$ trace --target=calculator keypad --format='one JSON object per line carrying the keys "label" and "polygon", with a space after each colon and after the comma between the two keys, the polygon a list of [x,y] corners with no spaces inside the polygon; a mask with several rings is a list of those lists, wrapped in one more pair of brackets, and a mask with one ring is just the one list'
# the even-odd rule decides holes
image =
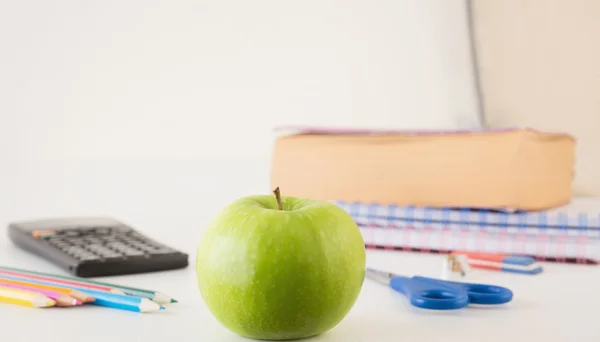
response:
{"label": "calculator keypad", "polygon": [[59,230],[50,235],[46,235],[44,238],[49,244],[81,262],[88,261],[99,261],[122,260],[130,258],[150,258],[154,256],[176,253],[178,252],[171,248],[158,243],[130,229],[125,229],[118,227],[86,227],[84,228],[78,228]]}
{"label": "calculator keypad", "polygon": [[183,268],[188,266],[188,255],[151,239],[132,227],[110,217],[93,217],[68,217],[16,222],[9,224],[8,231],[10,239],[19,247],[63,268],[75,276],[84,277],[94,277],[143,273]]}

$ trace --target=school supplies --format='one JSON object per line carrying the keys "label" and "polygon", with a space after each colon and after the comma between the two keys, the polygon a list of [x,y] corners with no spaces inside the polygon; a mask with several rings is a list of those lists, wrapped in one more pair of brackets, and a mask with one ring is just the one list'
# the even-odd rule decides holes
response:
{"label": "school supplies", "polygon": [[338,200],[332,201],[344,209],[352,216],[360,221],[375,219],[386,220],[392,222],[396,220],[410,222],[424,222],[429,223],[470,225],[482,227],[502,227],[514,231],[517,227],[521,231],[535,233],[540,229],[571,230],[576,229],[580,231],[587,230],[600,230],[600,198],[588,198],[578,197],[571,200],[568,204],[541,211],[518,211],[512,212],[486,209],[478,207],[465,208],[419,206],[411,205],[400,206],[392,204],[386,205],[375,202],[366,203],[354,201],[353,202]]}
{"label": "school supplies", "polygon": [[89,304],[124,310],[139,312],[154,312],[164,310],[164,307],[146,298],[143,298],[125,295],[116,294],[108,292],[84,289],[83,292],[95,298],[95,301]]}
{"label": "school supplies", "polygon": [[63,218],[17,222],[10,223],[8,229],[10,238],[18,247],[35,254],[55,264],[76,276],[83,277],[94,277],[141,273],[175,269],[187,267],[188,263],[188,255],[164,244],[154,240],[126,224],[108,217],[79,217],[77,218]]}
{"label": "school supplies", "polygon": [[15,272],[23,276],[27,274],[65,280],[80,283],[95,284],[112,290],[116,290],[123,294],[145,298],[149,299],[160,304],[175,303],[178,301],[168,295],[158,291],[137,288],[98,281],[87,279],[58,275],[15,268],[5,267],[0,267],[0,271],[8,271]]}
{"label": "school supplies", "polygon": [[576,198],[568,205],[541,212],[520,212],[512,213],[473,209],[440,208],[370,204],[354,202],[334,201],[338,205],[349,213],[358,225],[367,247],[437,253],[449,253],[456,250],[474,252],[533,257],[538,260],[571,263],[597,264],[600,259],[600,199],[596,198],[590,199]]}
{"label": "school supplies", "polygon": [[[28,306],[48,304],[40,299],[47,298],[54,301],[52,306],[78,306],[90,304],[102,307],[138,312],[155,312],[166,309],[160,304],[176,303],[176,300],[161,292],[122,286],[106,283],[75,277],[64,276],[4,266],[0,266],[0,287],[21,292],[10,292],[20,294],[24,293],[35,294],[33,304]],[[14,298],[6,297],[4,301],[14,301]]]}
{"label": "school supplies", "polygon": [[0,277],[4,276],[8,276],[25,278],[29,278],[35,280],[43,281],[49,283],[53,283],[59,285],[72,286],[77,288],[84,289],[96,290],[105,291],[118,294],[125,294],[119,290],[114,288],[87,283],[78,281],[72,281],[61,279],[54,277],[39,276],[32,274],[17,272],[5,270],[0,269]]}
{"label": "school supplies", "polygon": [[7,287],[0,286],[0,302],[30,307],[35,308],[40,308],[51,307],[56,305],[55,301],[42,294],[37,292],[29,291]]}
{"label": "school supplies", "polygon": [[461,254],[451,254],[444,258],[443,257],[442,270],[442,274],[441,278],[444,280],[449,280],[453,274],[460,274],[461,277],[465,277],[471,270],[470,266],[465,255]]}
{"label": "school supplies", "polygon": [[513,292],[507,288],[491,285],[457,282],[418,276],[408,277],[376,270],[371,268],[367,268],[366,273],[366,277],[390,287],[394,290],[405,295],[413,306],[424,309],[435,310],[455,310],[464,308],[471,304],[488,305],[497,305],[509,303],[513,298]]}
{"label": "school supplies", "polygon": [[84,303],[77,299],[66,294],[60,292],[42,289],[37,289],[25,286],[0,282],[0,286],[7,288],[11,288],[35,292],[42,294],[55,301],[57,306],[65,307],[72,306],[81,305]]}
{"label": "school supplies", "polygon": [[364,238],[366,248],[372,248],[409,251],[432,253],[449,253],[455,250],[460,250],[474,252],[498,253],[533,257],[539,261],[546,261],[567,263],[598,264],[600,257],[600,239],[585,236],[571,237],[566,234],[556,235],[541,232],[536,235],[530,234],[512,234],[502,231],[495,233],[486,232],[475,227],[464,227],[457,229],[453,229],[446,227],[431,227],[439,224],[408,223],[402,224],[395,223],[386,226],[357,224]]}
{"label": "school supplies", "polygon": [[[94,305],[103,306],[119,309],[140,312],[152,312],[162,310],[165,308],[156,303],[144,298],[125,295],[99,290],[94,290],[87,287],[76,286],[74,285],[60,284],[60,286],[76,290],[94,298],[94,301],[89,303]],[[0,283],[4,280],[10,280],[19,281],[48,286],[56,286],[57,284],[50,281],[46,281],[30,278],[25,278],[17,276],[11,276],[3,274],[0,277]]]}
{"label": "school supplies", "polygon": [[464,256],[466,261],[470,267],[482,269],[493,270],[533,275],[541,273],[543,270],[542,266],[537,262],[535,258],[527,256],[515,256],[504,254],[500,254],[480,253],[464,251],[452,251],[449,256]]}
{"label": "school supplies", "polygon": [[23,279],[23,281],[18,280],[6,279],[0,278],[0,286],[7,284],[11,285],[15,285],[19,286],[26,287],[32,291],[41,292],[45,290],[56,292],[68,295],[84,303],[89,303],[94,301],[94,298],[88,295],[73,289],[57,286],[53,286],[34,283],[27,282],[27,279]]}
{"label": "school supplies", "polygon": [[121,291],[127,295],[140,297],[149,299],[159,304],[177,303],[177,300],[163,293],[158,291],[142,289],[130,287],[99,282],[93,282],[91,283],[110,286],[117,289]]}
{"label": "school supplies", "polygon": [[569,203],[574,165],[575,140],[567,134],[542,132],[530,129],[487,130],[454,132],[450,131],[433,132],[358,130],[353,131],[304,127],[283,127],[275,141],[271,169],[271,188],[278,186],[288,195],[315,199],[354,202],[441,207],[472,207],[505,210],[542,210]]}

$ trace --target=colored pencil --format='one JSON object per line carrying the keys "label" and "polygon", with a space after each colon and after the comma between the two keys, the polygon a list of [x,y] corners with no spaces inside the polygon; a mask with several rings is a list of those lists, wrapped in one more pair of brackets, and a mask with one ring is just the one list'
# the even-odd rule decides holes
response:
{"label": "colored pencil", "polygon": [[[112,293],[107,291],[95,290],[74,286],[62,285],[69,288],[75,289],[82,293],[94,298],[95,300],[89,304],[115,308],[125,310],[140,312],[149,312],[162,310],[164,308],[158,304],[146,298],[142,298],[133,296]],[[55,284],[43,281],[25,278],[13,277],[5,275],[0,275],[0,282],[7,280],[13,280],[49,286],[53,286]]]}
{"label": "colored pencil", "polygon": [[82,288],[88,288],[92,290],[97,290],[110,292],[120,294],[124,294],[122,291],[109,287],[74,281],[60,279],[53,277],[49,277],[23,273],[5,270],[0,269],[0,275],[12,276],[26,278],[59,284],[62,285],[72,286],[76,286]]}
{"label": "colored pencil", "polygon": [[15,268],[4,267],[0,267],[0,270],[10,271],[20,273],[40,276],[51,277],[65,280],[74,281],[98,285],[120,290],[125,294],[150,299],[160,304],[175,303],[178,301],[163,293],[156,291],[137,288],[125,286],[103,282],[66,276],[57,275]]}
{"label": "colored pencil", "polygon": [[35,283],[32,283],[26,280],[17,280],[2,278],[0,275],[0,286],[11,285],[22,286],[30,288],[34,291],[37,289],[46,290],[52,291],[68,295],[84,303],[94,302],[94,298],[88,295],[74,289],[63,287],[54,286]]}
{"label": "colored pencil", "polygon": [[38,308],[51,307],[56,305],[55,301],[42,294],[37,292],[29,291],[7,287],[0,286],[0,302],[30,307],[34,308]]}
{"label": "colored pencil", "polygon": [[1,283],[0,285],[4,287],[8,287],[18,289],[34,292],[40,293],[55,301],[56,302],[56,306],[63,307],[82,305],[83,302],[72,297],[66,294],[60,292],[42,289],[38,289],[26,286],[13,284]]}
{"label": "colored pencil", "polygon": [[126,295],[116,294],[104,291],[88,290],[80,290],[95,298],[95,301],[90,304],[101,306],[130,311],[146,313],[149,312],[155,312],[160,310],[164,310],[164,307],[146,298],[143,298]]}
{"label": "colored pencil", "polygon": [[102,285],[111,286],[122,291],[127,295],[135,296],[149,299],[159,304],[177,303],[177,301],[169,296],[163,293],[157,291],[141,289],[113,284],[97,282],[98,281],[89,281],[92,283]]}

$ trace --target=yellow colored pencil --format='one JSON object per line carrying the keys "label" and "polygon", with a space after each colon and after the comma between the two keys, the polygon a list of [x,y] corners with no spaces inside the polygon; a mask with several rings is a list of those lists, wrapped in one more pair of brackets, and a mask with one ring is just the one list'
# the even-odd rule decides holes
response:
{"label": "yellow colored pencil", "polygon": [[36,292],[17,289],[5,287],[0,286],[0,302],[36,308],[51,307],[56,305],[56,301],[55,301],[40,293]]}
{"label": "yellow colored pencil", "polygon": [[30,288],[34,291],[37,289],[53,291],[62,293],[70,296],[85,303],[93,302],[95,299],[92,297],[79,291],[73,289],[47,285],[31,283],[26,281],[20,281],[7,279],[0,277],[0,287],[3,283],[6,284],[22,286]]}

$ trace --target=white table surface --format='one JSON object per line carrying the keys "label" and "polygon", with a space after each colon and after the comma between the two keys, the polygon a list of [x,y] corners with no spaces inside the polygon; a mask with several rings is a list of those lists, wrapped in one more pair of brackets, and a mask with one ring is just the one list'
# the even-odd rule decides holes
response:
{"label": "white table surface", "polygon": [[[598,305],[600,301],[600,268],[588,266],[545,264],[545,272],[537,276],[527,276],[487,271],[473,271],[469,276],[470,280],[490,283],[510,287],[515,293],[514,301],[503,307],[490,309],[470,308],[453,312],[428,312],[409,307],[402,296],[385,287],[367,280],[356,304],[345,320],[332,330],[314,339],[316,341],[477,341],[598,341],[600,330],[598,322]],[[177,298],[181,302],[167,306],[168,310],[151,314],[142,314],[91,306],[72,309],[32,309],[5,304],[0,305],[0,321],[3,327],[1,336],[8,341],[33,341],[57,334],[49,340],[80,341],[84,335],[87,342],[116,340],[123,341],[136,337],[146,341],[162,341],[173,339],[180,341],[242,341],[246,340],[230,333],[215,321],[204,305],[197,290],[192,255],[190,268],[182,270],[132,276],[114,277],[113,281],[130,285],[161,290]],[[368,251],[368,265],[408,274],[440,275],[440,256],[386,251]],[[13,246],[6,238],[2,236],[0,258],[2,264],[55,271],[60,271]]]}
{"label": "white table surface", "polygon": [[[265,187],[265,176],[258,182],[256,175],[266,174],[266,165],[247,162],[240,174],[241,164],[193,163],[120,163],[118,167],[102,167],[101,163],[61,163],[46,163],[41,167],[24,166],[5,170],[5,178],[0,179],[5,196],[0,197],[0,222],[3,228],[9,221],[52,216],[97,214],[114,215],[145,233],[190,254],[190,267],[182,270],[131,276],[113,277],[112,281],[128,285],[160,290],[175,297],[179,303],[168,306],[168,310],[153,314],[142,314],[93,306],[70,309],[32,309],[0,303],[0,338],[4,341],[36,341],[89,342],[128,341],[132,338],[140,338],[144,341],[197,341],[218,342],[249,341],[231,333],[220,325],[206,309],[197,289],[194,266],[195,249],[206,225],[219,208],[240,195],[261,192]],[[515,294],[514,301],[502,308],[470,308],[453,312],[433,312],[417,310],[407,305],[404,297],[385,287],[367,280],[355,306],[344,320],[332,330],[312,340],[348,342],[369,341],[442,341],[446,342],[525,341],[555,342],[560,341],[600,341],[599,307],[600,303],[600,267],[546,263],[543,275],[528,276],[488,271],[473,271],[467,280],[489,283],[509,287]],[[440,276],[441,256],[387,251],[368,251],[367,265],[410,275]],[[54,266],[13,246],[3,232],[0,236],[0,264],[56,272],[63,272]]]}

